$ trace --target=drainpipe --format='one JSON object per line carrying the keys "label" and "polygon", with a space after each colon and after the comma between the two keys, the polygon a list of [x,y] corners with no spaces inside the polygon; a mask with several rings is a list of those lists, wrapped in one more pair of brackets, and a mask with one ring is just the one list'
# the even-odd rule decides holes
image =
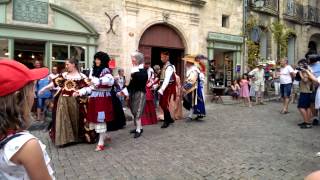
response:
{"label": "drainpipe", "polygon": [[247,51],[246,42],[246,30],[247,14],[247,9],[248,3],[247,1],[249,0],[243,0],[243,31],[242,29],[243,33],[243,50],[242,54],[243,54],[241,66],[242,67],[240,72],[243,73],[244,73],[245,69],[246,61],[246,53],[247,55],[246,49]]}
{"label": "drainpipe", "polygon": [[[277,42],[277,60],[279,61],[281,57],[280,56],[281,51],[280,53],[281,50],[280,47],[280,42]],[[277,1],[278,6],[277,11],[278,9],[278,16],[277,19],[279,24],[280,22],[280,0]]]}

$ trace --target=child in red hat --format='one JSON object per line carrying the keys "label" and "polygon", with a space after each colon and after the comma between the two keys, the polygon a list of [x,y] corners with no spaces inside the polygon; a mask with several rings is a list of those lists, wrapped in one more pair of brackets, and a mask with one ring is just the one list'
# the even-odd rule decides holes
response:
{"label": "child in red hat", "polygon": [[0,78],[0,160],[0,171],[5,179],[33,179],[40,180],[54,179],[53,172],[49,163],[50,159],[45,150],[45,146],[35,137],[26,130],[30,124],[30,112],[34,99],[35,81],[43,78],[48,75],[48,68],[42,68],[31,70],[19,62],[12,60],[0,60],[0,72],[2,72]]}

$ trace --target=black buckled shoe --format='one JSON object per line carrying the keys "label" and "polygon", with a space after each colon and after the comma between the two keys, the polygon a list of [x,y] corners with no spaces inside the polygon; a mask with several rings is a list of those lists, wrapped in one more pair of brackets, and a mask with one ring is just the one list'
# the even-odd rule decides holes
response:
{"label": "black buckled shoe", "polygon": [[165,128],[169,127],[170,123],[166,122],[164,122],[162,126],[161,127],[161,128]]}
{"label": "black buckled shoe", "polygon": [[134,138],[138,138],[142,135],[143,131],[141,130],[139,134],[139,132],[135,132],[134,137]]}
{"label": "black buckled shoe", "polygon": [[[132,134],[136,133],[136,129],[134,129],[130,131],[130,134]],[[142,134],[143,130],[143,129],[140,130]]]}

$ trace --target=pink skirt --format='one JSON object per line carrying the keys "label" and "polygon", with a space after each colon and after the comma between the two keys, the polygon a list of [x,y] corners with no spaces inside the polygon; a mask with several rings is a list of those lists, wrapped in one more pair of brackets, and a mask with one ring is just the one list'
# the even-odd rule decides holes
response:
{"label": "pink skirt", "polygon": [[242,86],[240,89],[240,97],[249,97],[250,96],[249,89],[248,85],[244,85],[246,86]]}

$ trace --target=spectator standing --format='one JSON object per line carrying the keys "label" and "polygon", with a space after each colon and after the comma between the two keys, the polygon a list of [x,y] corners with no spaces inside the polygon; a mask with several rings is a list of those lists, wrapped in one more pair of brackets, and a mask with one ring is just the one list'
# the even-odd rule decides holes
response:
{"label": "spectator standing", "polygon": [[46,100],[51,98],[52,96],[51,92],[49,91],[47,91],[42,94],[39,93],[39,92],[42,88],[46,86],[50,83],[50,79],[49,76],[47,76],[37,81],[36,85],[36,89],[37,95],[36,93],[37,99],[37,121],[40,121],[44,119],[44,115],[43,112],[45,109],[45,102]]}
{"label": "spectator standing", "polygon": [[303,122],[299,124],[298,124],[302,129],[311,128],[312,128],[311,115],[311,108],[310,110],[311,102],[311,93],[312,95],[311,86],[312,82],[309,78],[308,74],[309,73],[305,72],[310,70],[303,70],[305,71],[300,71],[298,72],[300,77],[301,77],[300,86],[300,94],[298,102],[298,108],[303,118]]}
{"label": "spectator standing", "polygon": [[[316,54],[312,54],[307,57],[309,62],[311,71],[312,73],[315,77],[316,78],[320,77],[320,56]],[[311,103],[311,109],[312,113],[313,125],[318,125],[319,121],[319,115],[317,113],[317,109],[315,109],[315,100],[317,88],[319,86],[318,83],[315,83],[312,90]]]}
{"label": "spectator standing", "polygon": [[256,101],[256,105],[262,104],[260,105],[264,105],[263,98],[265,87],[265,77],[264,73],[263,64],[261,63],[259,63],[255,69],[250,72],[249,71],[249,75],[253,76],[254,83],[253,83],[255,91]]}
{"label": "spectator standing", "polygon": [[288,112],[288,106],[290,99],[289,99],[291,94],[292,84],[292,79],[294,76],[294,72],[293,68],[289,65],[287,63],[285,59],[281,59],[280,62],[280,67],[281,65],[280,72],[280,88],[281,96],[283,99],[283,104],[282,109],[280,113],[283,114],[289,113]]}
{"label": "spectator standing", "polygon": [[19,62],[12,60],[0,60],[0,72],[5,72],[0,77],[0,110],[1,114],[0,119],[0,170],[3,179],[22,179],[45,180],[54,179],[53,173],[54,173],[50,165],[50,159],[45,149],[46,146],[42,144],[40,140],[35,137],[26,130],[31,123],[30,118],[30,111],[34,100],[35,80],[43,78],[48,75],[48,69],[44,68],[40,68],[31,70]]}
{"label": "spectator standing", "polygon": [[240,97],[244,98],[243,99],[243,101],[246,106],[247,103],[249,107],[252,107],[250,99],[249,90],[249,83],[247,75],[246,76],[245,73],[240,81]]}
{"label": "spectator standing", "polygon": [[[126,77],[124,75],[124,70],[125,69],[121,68],[119,69],[118,70],[118,76],[115,77],[115,83],[118,87],[117,86],[117,91],[120,91],[124,89],[126,84]],[[123,96],[119,96],[119,98],[121,102],[123,107],[125,106],[125,100]],[[122,109],[125,110],[125,108]]]}
{"label": "spectator standing", "polygon": [[293,86],[292,89],[293,92],[292,93],[291,99],[292,103],[295,103],[297,99],[299,94],[300,84],[300,78],[296,78],[296,76],[298,72],[298,69],[297,71],[296,66],[293,66],[295,77],[294,75],[294,79],[292,85]]}
{"label": "spectator standing", "polygon": [[275,92],[275,94],[278,98],[279,97],[280,91],[280,66],[276,66],[275,71],[273,73],[273,80]]}

